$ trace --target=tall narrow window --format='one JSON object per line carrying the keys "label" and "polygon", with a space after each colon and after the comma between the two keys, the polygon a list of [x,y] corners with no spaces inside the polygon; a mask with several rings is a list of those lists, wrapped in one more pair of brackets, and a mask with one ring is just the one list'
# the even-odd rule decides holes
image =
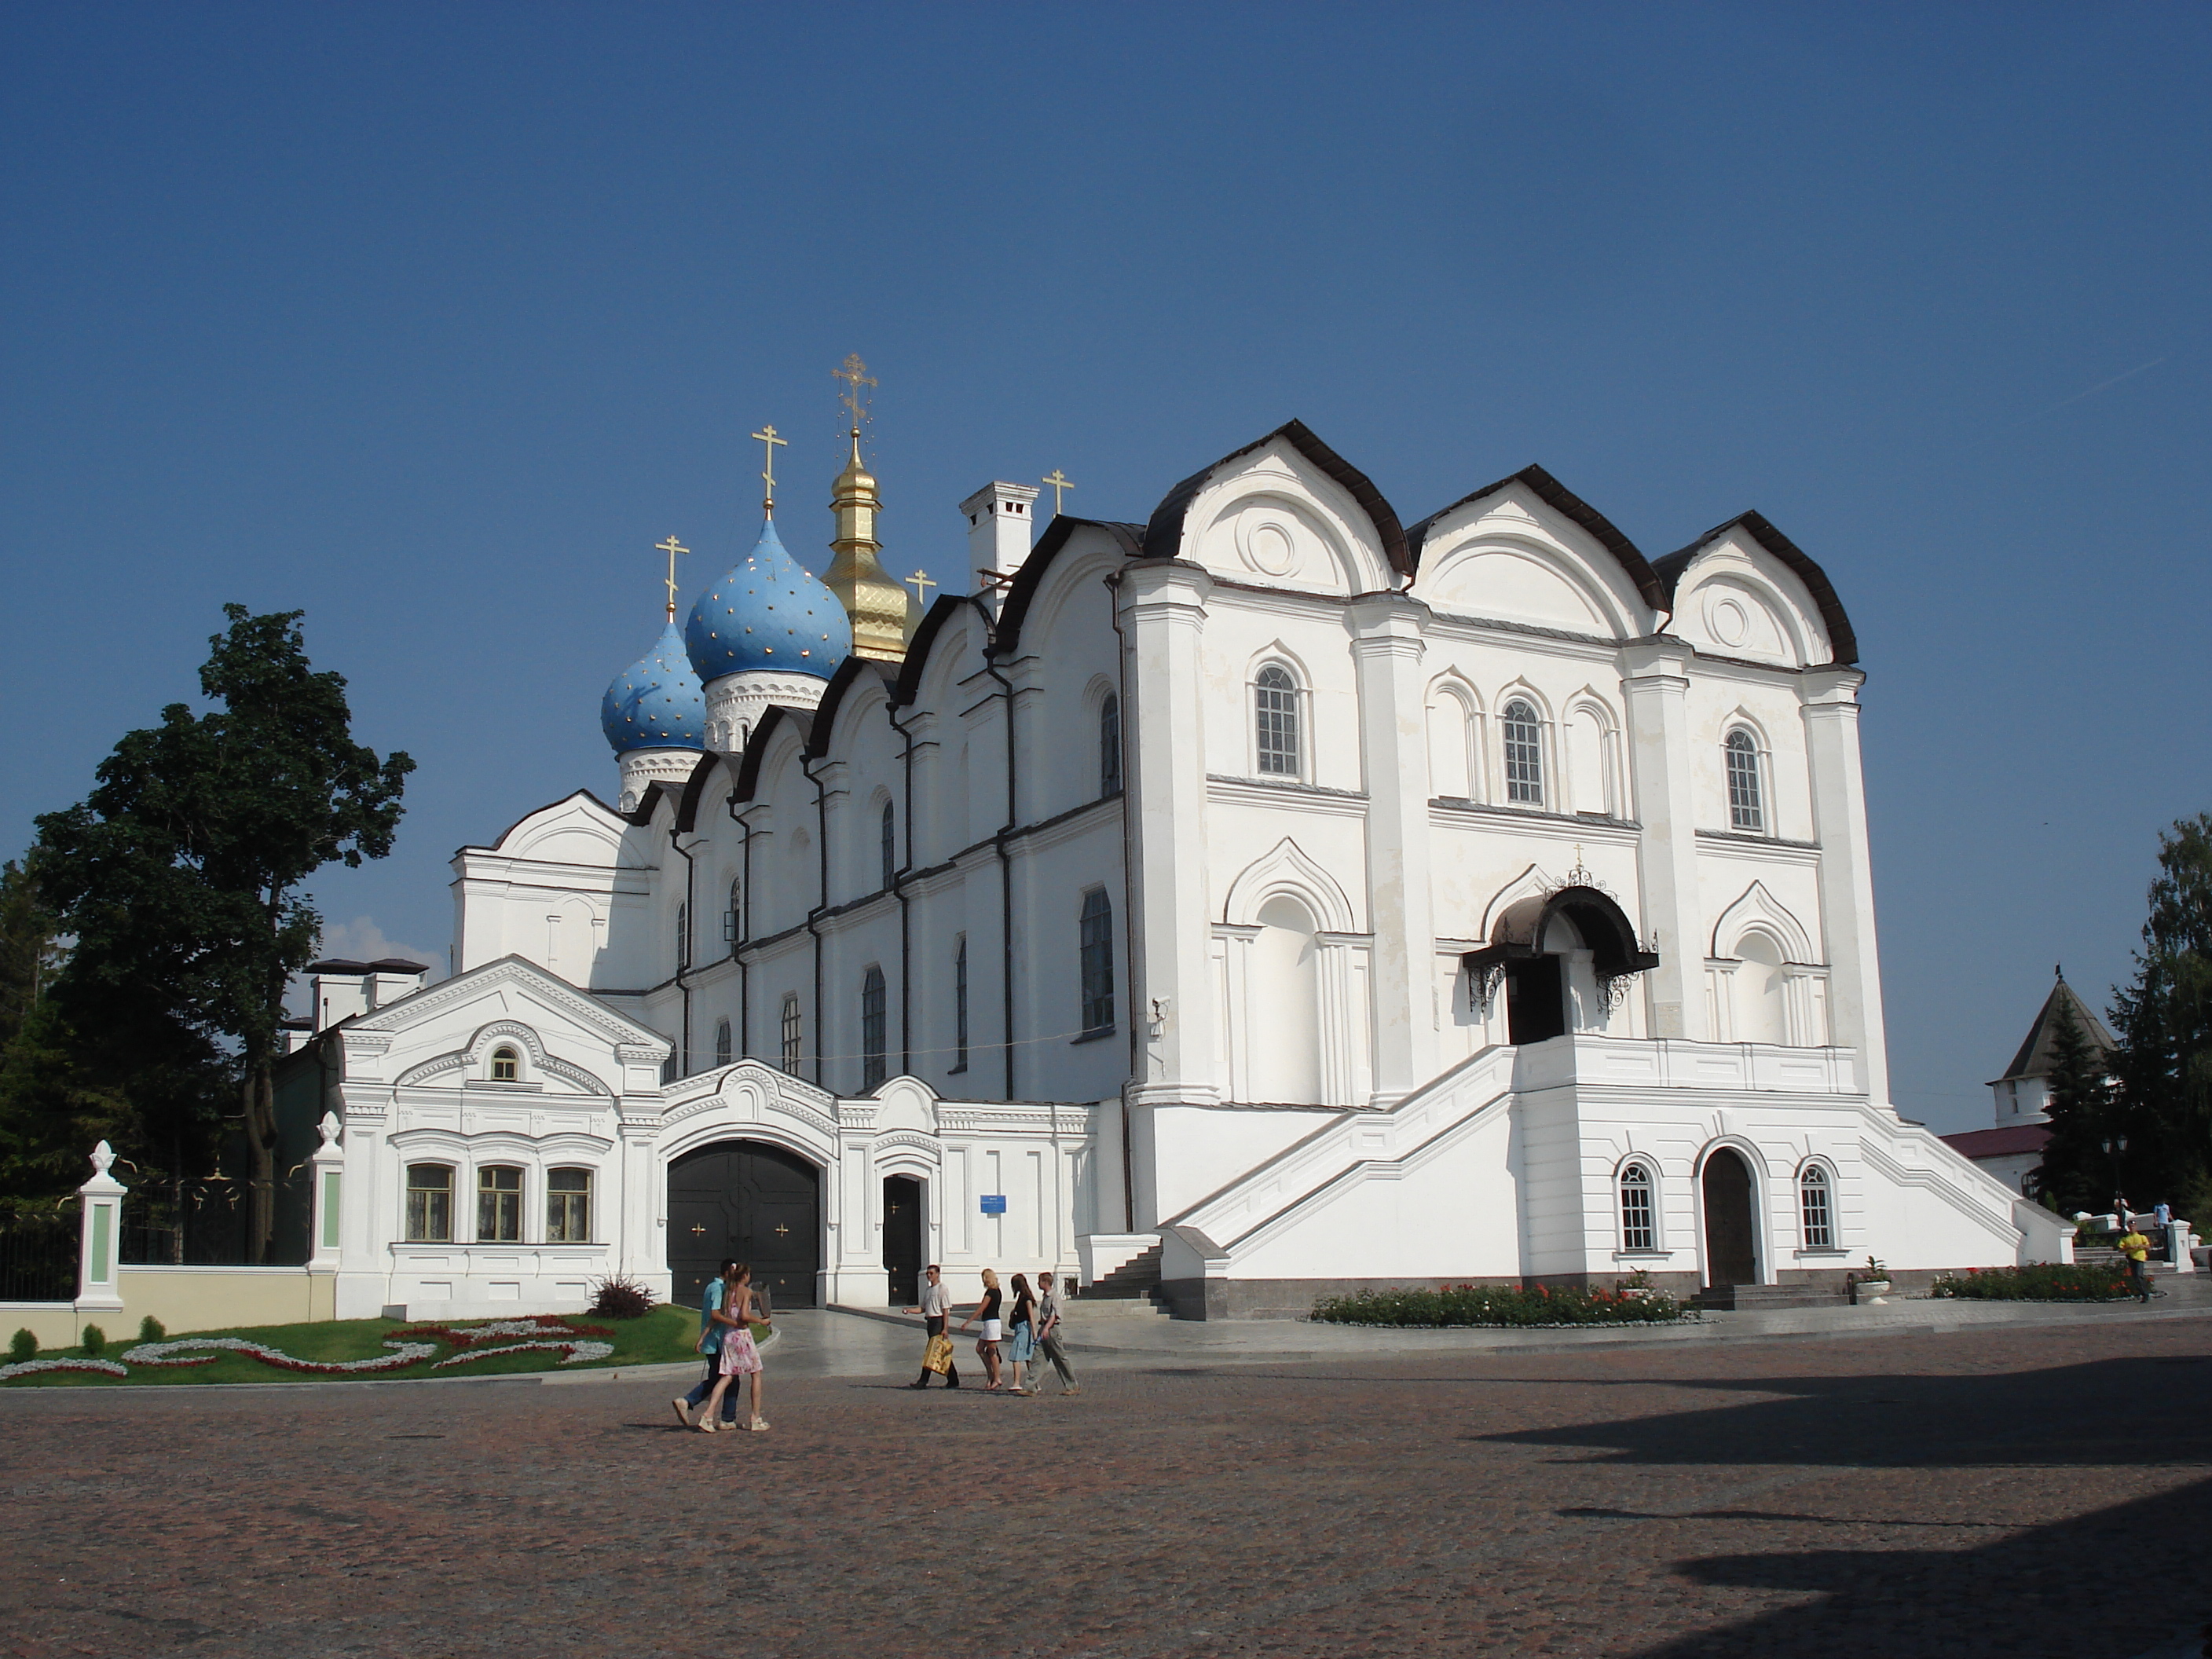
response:
{"label": "tall narrow window", "polygon": [[1817,1164],[1809,1164],[1800,1176],[1800,1193],[1802,1228],[1802,1249],[1821,1250],[1835,1249],[1835,1235],[1830,1182],[1826,1170]]}
{"label": "tall narrow window", "polygon": [[678,903],[676,914],[677,949],[676,952],[677,964],[679,972],[690,965],[690,911],[688,902]]}
{"label": "tall narrow window", "polygon": [[743,939],[742,887],[739,879],[732,878],[728,890],[728,905],[723,918],[723,938],[732,946],[731,954],[735,956],[737,945]]}
{"label": "tall narrow window", "polygon": [[964,1072],[969,1063],[969,1010],[968,945],[964,934],[959,938],[954,966],[955,1038],[956,1063],[951,1071]]}
{"label": "tall narrow window", "polygon": [[1079,923],[1079,966],[1082,1028],[1086,1034],[1111,1029],[1115,1022],[1111,902],[1103,889],[1095,889],[1085,896]]}
{"label": "tall narrow window", "polygon": [[1540,723],[1532,704],[1520,699],[1507,704],[1501,719],[1508,803],[1541,805],[1544,799],[1544,787]]}
{"label": "tall narrow window", "polygon": [[1649,1169],[1640,1163],[1632,1163],[1623,1169],[1620,1179],[1622,1249],[1626,1252],[1651,1251],[1656,1249],[1653,1182]]}
{"label": "tall narrow window", "polygon": [[883,809],[880,820],[880,889],[887,890],[892,886],[896,866],[895,806],[887,801]]}
{"label": "tall narrow window", "polygon": [[590,1242],[592,1170],[580,1168],[556,1168],[548,1172],[548,1220],[546,1237],[549,1243],[583,1243]]}
{"label": "tall narrow window", "polygon": [[1255,682],[1255,697],[1257,768],[1261,775],[1299,776],[1301,756],[1297,684],[1283,667],[1271,664],[1261,670]]}
{"label": "tall narrow window", "polygon": [[716,1063],[718,1066],[726,1066],[732,1063],[733,1047],[732,1032],[730,1021],[724,1019],[718,1022],[715,1033],[715,1048]]}
{"label": "tall narrow window", "polygon": [[886,995],[884,977],[879,967],[872,964],[865,971],[861,995],[861,1030],[863,1067],[863,1091],[873,1089],[884,1082],[886,1075]]}
{"label": "tall narrow window", "polygon": [[406,1212],[405,1230],[407,1242],[452,1243],[452,1207],[453,1170],[447,1165],[418,1163],[407,1167]]}
{"label": "tall narrow window", "polygon": [[1731,826],[1733,830],[1752,834],[1765,834],[1765,822],[1758,749],[1755,738],[1750,732],[1740,726],[1729,732],[1724,744]]}
{"label": "tall narrow window", "polygon": [[1099,792],[1102,798],[1110,797],[1122,789],[1121,731],[1118,696],[1109,692],[1101,704],[1099,741]]}
{"label": "tall narrow window", "polygon": [[781,1070],[788,1075],[798,1076],[801,1069],[803,1034],[799,1000],[796,994],[787,994],[782,1001],[780,1035]]}
{"label": "tall narrow window", "polygon": [[491,1058],[490,1081],[514,1082],[519,1080],[520,1055],[517,1050],[511,1047],[502,1046],[495,1050]]}
{"label": "tall narrow window", "polygon": [[489,1243],[518,1243],[520,1239],[522,1170],[513,1166],[488,1166],[479,1170],[477,1240]]}

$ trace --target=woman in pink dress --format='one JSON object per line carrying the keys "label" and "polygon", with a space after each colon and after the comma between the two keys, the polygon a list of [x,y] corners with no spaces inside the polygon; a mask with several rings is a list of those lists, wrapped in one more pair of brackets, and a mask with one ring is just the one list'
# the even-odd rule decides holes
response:
{"label": "woman in pink dress", "polygon": [[766,1327],[769,1322],[760,1309],[748,1267],[740,1263],[726,1278],[726,1289],[723,1306],[714,1314],[714,1321],[732,1328],[725,1333],[720,1352],[720,1375],[706,1404],[699,1425],[702,1432],[715,1433],[721,1398],[734,1377],[750,1377],[750,1417],[747,1427],[752,1431],[765,1431],[769,1426],[763,1417],[763,1369],[752,1334],[753,1326]]}

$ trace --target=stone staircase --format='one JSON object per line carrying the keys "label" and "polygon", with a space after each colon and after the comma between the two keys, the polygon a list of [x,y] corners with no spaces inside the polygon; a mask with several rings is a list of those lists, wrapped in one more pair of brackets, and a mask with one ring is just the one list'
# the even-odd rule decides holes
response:
{"label": "stone staircase", "polygon": [[1833,1307],[1847,1300],[1845,1294],[1837,1288],[1812,1285],[1741,1285],[1705,1287],[1694,1299],[1693,1305],[1702,1310],[1728,1311],[1770,1311],[1804,1308]]}
{"label": "stone staircase", "polygon": [[1169,1310],[1158,1295],[1164,1247],[1157,1243],[1091,1285],[1082,1286],[1073,1303],[1077,1318],[1094,1314],[1167,1316]]}

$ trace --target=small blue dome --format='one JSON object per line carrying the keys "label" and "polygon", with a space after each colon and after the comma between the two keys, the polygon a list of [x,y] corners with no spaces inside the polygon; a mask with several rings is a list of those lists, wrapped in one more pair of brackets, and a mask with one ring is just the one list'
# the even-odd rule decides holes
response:
{"label": "small blue dome", "polygon": [[682,748],[704,750],[704,702],[702,683],[691,669],[674,622],[671,619],[653,648],[616,678],[602,699],[602,727],[617,755],[647,748]]}
{"label": "small blue dome", "polygon": [[732,673],[752,670],[781,670],[829,679],[852,650],[851,622],[832,592],[787,552],[770,520],[749,557],[699,599],[690,614],[684,641],[690,664],[702,684]]}

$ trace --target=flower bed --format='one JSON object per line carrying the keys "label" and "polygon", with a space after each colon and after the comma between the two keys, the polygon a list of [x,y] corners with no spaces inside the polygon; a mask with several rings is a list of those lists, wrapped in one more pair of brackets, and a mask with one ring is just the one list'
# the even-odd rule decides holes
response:
{"label": "flower bed", "polygon": [[591,1340],[531,1340],[489,1348],[473,1348],[435,1362],[432,1369],[443,1369],[494,1356],[538,1351],[558,1352],[563,1354],[562,1364],[577,1364],[604,1359],[614,1352],[613,1344]]}
{"label": "flower bed", "polygon": [[105,1359],[88,1358],[66,1358],[22,1361],[0,1365],[0,1382],[18,1376],[60,1372],[82,1372],[121,1376],[127,1375],[126,1368],[122,1364]]}
{"label": "flower bed", "polygon": [[125,1352],[121,1357],[126,1364],[160,1366],[200,1365],[212,1364],[226,1352],[240,1353],[280,1369],[305,1372],[348,1374],[393,1370],[410,1365],[437,1352],[434,1344],[385,1341],[383,1346],[392,1352],[379,1356],[345,1361],[319,1361],[300,1358],[260,1343],[233,1337],[208,1337],[140,1344]]}
{"label": "flower bed", "polygon": [[2023,1267],[1969,1269],[1961,1273],[1939,1275],[1931,1284],[1930,1297],[1964,1299],[2014,1300],[2055,1302],[2100,1302],[2123,1299],[2131,1294],[2120,1271],[2103,1266],[2082,1264],[2037,1264]]}
{"label": "flower bed", "polygon": [[1310,1317],[1317,1322],[1395,1327],[1528,1327],[1674,1322],[1697,1315],[1675,1298],[1633,1282],[1618,1289],[1467,1285],[1434,1289],[1366,1290],[1317,1302]]}

